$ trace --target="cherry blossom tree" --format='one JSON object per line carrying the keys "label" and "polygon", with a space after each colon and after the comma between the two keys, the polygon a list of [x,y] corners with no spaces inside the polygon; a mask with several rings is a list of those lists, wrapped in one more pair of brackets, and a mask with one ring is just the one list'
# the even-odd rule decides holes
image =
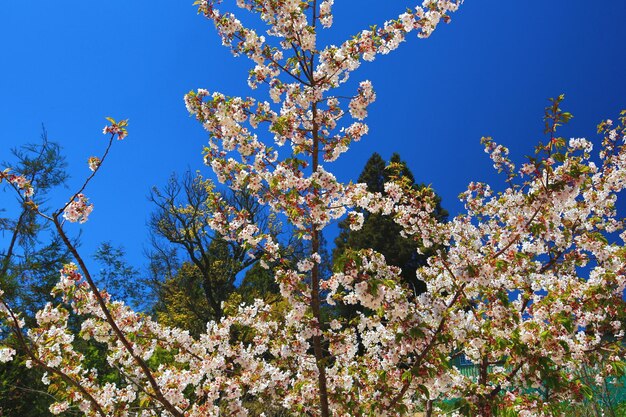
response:
{"label": "cherry blossom tree", "polygon": [[[310,240],[311,254],[299,261],[296,268],[281,260],[281,243],[255,225],[246,209],[235,209],[217,193],[209,196],[209,226],[225,239],[238,242],[263,265],[284,265],[274,273],[284,301],[278,308],[259,300],[207,325],[206,332],[195,338],[180,329],[166,327],[121,303],[96,286],[85,262],[67,237],[66,222],[85,222],[93,207],[83,192],[92,178],[101,169],[114,139],[126,137],[126,122],[111,121],[104,131],[111,138],[103,157],[88,161],[93,173],[60,210],[47,215],[31,204],[32,186],[7,172],[1,174],[34,210],[53,224],[77,262],[64,267],[54,292],[65,300],[61,305],[48,304],[37,315],[37,326],[26,330],[18,311],[1,297],[0,313],[13,339],[31,357],[30,364],[46,370],[44,380],[59,399],[50,409],[57,414],[73,406],[89,416],[167,416],[268,415],[274,412],[316,416],[406,415],[421,409],[433,416],[438,399],[461,398],[467,413],[488,417],[500,408],[521,415],[547,415],[560,401],[581,401],[590,391],[577,375],[584,365],[595,364],[599,378],[624,373],[623,327],[626,254],[622,221],[617,218],[615,199],[626,184],[625,113],[617,122],[605,121],[597,128],[603,137],[598,159],[592,158],[592,143],[584,139],[565,140],[557,135],[557,128],[572,117],[560,109],[561,96],[546,111],[547,144],[539,144],[537,156],[517,169],[502,146],[485,137],[484,148],[510,185],[497,193],[488,184],[472,183],[461,197],[468,211],[443,224],[432,215],[437,199],[432,189],[412,187],[393,164],[389,169],[395,180],[385,184],[385,194],[369,192],[364,184],[342,184],[322,165],[337,158],[369,131],[363,120],[376,95],[370,82],[362,80],[351,96],[337,93],[350,89],[349,77],[363,62],[395,50],[412,31],[425,39],[458,8],[461,1],[429,0],[379,27],[364,30],[338,46],[318,47],[316,33],[332,26],[332,1],[237,0],[236,7],[259,16],[268,27],[265,35],[243,25],[233,12],[223,11],[218,0],[198,0],[198,11],[213,22],[224,44],[236,55],[245,55],[255,63],[248,80],[251,88],[267,89],[271,101],[228,96],[201,88],[184,96],[187,108],[211,135],[203,157],[223,185],[246,192],[294,227],[302,239]],[[362,210],[392,217],[406,235],[424,248],[441,247],[415,275],[428,286],[418,297],[402,283],[400,268],[388,265],[383,256],[370,249],[347,251],[343,264],[328,278],[320,275],[319,235],[326,226],[346,216],[354,230],[362,226]],[[102,382],[74,345],[76,336],[106,345],[108,363],[119,371],[122,383]],[[362,306],[357,318],[325,318],[320,309],[339,304]],[[480,368],[479,379],[467,378],[451,365],[453,357],[462,353]],[[67,326],[70,314],[82,317],[81,333],[73,334]],[[7,345],[0,350],[0,360],[11,360],[15,349]]]}

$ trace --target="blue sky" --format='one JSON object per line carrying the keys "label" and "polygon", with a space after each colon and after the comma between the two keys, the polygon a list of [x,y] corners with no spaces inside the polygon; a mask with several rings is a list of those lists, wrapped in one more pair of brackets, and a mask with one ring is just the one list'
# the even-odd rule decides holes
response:
{"label": "blue sky", "polygon": [[[152,209],[146,197],[152,186],[163,186],[171,173],[200,169],[207,175],[200,153],[207,136],[198,123],[187,115],[182,98],[190,89],[203,88],[231,95],[252,95],[245,81],[251,63],[243,58],[234,58],[221,44],[211,23],[196,13],[191,1],[139,0],[110,0],[105,2],[4,0],[0,5],[0,45],[3,57],[0,73],[0,160],[10,159],[9,148],[37,140],[44,122],[52,140],[62,143],[70,165],[70,190],[57,190],[58,203],[88,175],[86,159],[102,152],[106,139],[101,133],[105,116],[130,119],[129,137],[115,146],[108,163],[85,192],[96,206],[88,223],[82,226],[84,249],[89,254],[102,240],[124,246],[132,262],[139,266],[143,263],[142,253],[147,244],[147,220]],[[597,142],[595,126],[603,118],[614,118],[626,105],[626,53],[626,2],[619,0],[596,3],[568,0],[531,0],[523,1],[467,0],[450,24],[440,26],[430,39],[422,40],[412,36],[394,53],[364,64],[351,78],[353,87],[360,80],[371,79],[379,99],[370,107],[370,134],[329,168],[342,180],[355,179],[374,150],[386,158],[399,151],[419,182],[430,183],[443,198],[443,204],[453,215],[463,210],[456,197],[471,180],[487,181],[502,187],[479,143],[481,136],[493,136],[496,141],[510,147],[515,160],[521,161],[542,138],[542,117],[547,98],[566,93],[565,107],[576,117],[561,133],[566,137],[587,137]],[[336,0],[334,27],[322,37],[335,44],[372,24],[380,24],[418,2]],[[12,205],[13,196],[0,191],[0,208]]]}

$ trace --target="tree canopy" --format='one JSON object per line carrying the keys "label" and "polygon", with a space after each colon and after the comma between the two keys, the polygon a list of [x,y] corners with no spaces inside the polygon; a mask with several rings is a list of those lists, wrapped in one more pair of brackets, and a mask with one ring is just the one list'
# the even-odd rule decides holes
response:
{"label": "tree canopy", "polygon": [[[348,218],[339,223],[340,232],[335,241],[333,256],[336,262],[340,261],[346,250],[358,250],[370,248],[383,255],[389,264],[402,268],[402,278],[417,295],[425,291],[425,284],[416,277],[415,272],[418,267],[425,265],[427,258],[435,252],[437,248],[433,247],[426,248],[415,240],[402,235],[402,227],[396,223],[391,216],[360,210],[364,217],[363,226],[358,230],[351,230]],[[373,153],[366,163],[357,181],[366,184],[369,192],[385,194],[385,185],[401,178],[416,190],[425,188],[425,184],[417,184],[410,170],[397,153],[392,154],[388,165],[378,153]],[[441,198],[436,196],[433,201],[435,205],[432,216],[441,222],[446,221],[448,214],[446,210],[441,207]]]}

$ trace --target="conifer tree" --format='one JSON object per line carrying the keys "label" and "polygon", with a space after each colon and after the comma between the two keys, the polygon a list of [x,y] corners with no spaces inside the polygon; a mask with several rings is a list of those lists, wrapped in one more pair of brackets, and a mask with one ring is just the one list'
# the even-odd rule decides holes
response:
{"label": "conifer tree", "polygon": [[[35,313],[51,300],[50,291],[58,280],[58,272],[64,263],[69,262],[69,254],[59,238],[51,233],[48,226],[35,214],[30,205],[22,203],[16,212],[6,212],[0,206],[0,234],[7,239],[0,249],[0,286],[5,292],[4,297],[20,307],[25,321],[31,326],[35,321]],[[67,178],[65,159],[58,144],[48,140],[47,132],[43,127],[40,142],[32,143],[11,150],[12,163],[13,169],[6,174],[24,177],[37,191],[31,198],[32,205],[42,206],[46,204],[49,192],[56,187],[63,185]],[[16,356],[20,359],[11,363],[0,364],[0,416],[21,417],[49,416],[48,409],[52,398],[46,393],[47,387],[41,382],[42,372],[38,369],[29,369],[24,366],[25,354],[19,349]],[[12,337],[2,331],[6,328],[0,327],[0,344]],[[6,195],[6,183],[2,183],[2,194]]]}
{"label": "conifer tree", "polygon": [[[389,265],[393,265],[402,268],[402,278],[416,294],[422,293],[425,289],[424,283],[416,278],[415,271],[418,267],[424,265],[434,248],[419,248],[415,240],[401,237],[401,228],[391,217],[380,214],[372,214],[362,210],[364,218],[363,227],[359,230],[351,230],[347,219],[341,222],[339,235],[335,240],[336,247],[333,251],[333,257],[335,264],[340,263],[343,256],[348,248],[355,250],[370,248],[384,255]],[[393,171],[389,169],[380,154],[374,152],[365,165],[359,177],[357,182],[367,184],[368,191],[384,193],[384,185],[392,179]],[[415,190],[425,187],[425,184],[417,184],[412,173],[398,153],[393,153],[389,164],[395,166],[397,175],[409,182]],[[448,213],[441,206],[441,198],[437,196],[435,209],[433,215],[438,221],[446,221]],[[419,249],[422,254],[417,253]]]}

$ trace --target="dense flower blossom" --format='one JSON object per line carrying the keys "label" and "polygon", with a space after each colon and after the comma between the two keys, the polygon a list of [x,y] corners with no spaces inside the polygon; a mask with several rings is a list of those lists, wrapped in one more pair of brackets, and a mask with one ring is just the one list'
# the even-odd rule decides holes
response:
{"label": "dense flower blossom", "polygon": [[0,347],[0,363],[5,363],[12,360],[14,355],[16,353],[14,349],[6,347]]}
{"label": "dense flower blossom", "polygon": [[[281,243],[254,224],[248,211],[234,208],[208,185],[209,226],[227,240],[237,240],[266,266],[271,264],[284,301],[279,308],[261,300],[237,307],[219,322],[208,322],[206,332],[195,338],[183,330],[166,327],[134,311],[95,286],[84,263],[65,265],[53,291],[64,304],[48,304],[36,314],[37,323],[27,331],[0,295],[0,317],[20,335],[26,334],[33,347],[29,365],[44,368],[46,384],[62,383],[66,388],[50,411],[59,413],[72,405],[87,415],[131,415],[138,406],[140,415],[194,416],[253,415],[250,404],[256,403],[294,415],[411,415],[435,399],[462,398],[478,415],[491,416],[494,397],[516,415],[543,415],[550,406],[538,393],[543,384],[550,383],[550,401],[582,401],[586,388],[577,373],[586,365],[606,364],[596,369],[604,377],[624,373],[624,291],[626,287],[626,233],[614,207],[618,195],[626,186],[625,114],[598,127],[602,137],[598,159],[592,159],[590,140],[562,140],[553,133],[572,116],[560,110],[561,96],[546,111],[548,142],[537,147],[537,156],[517,169],[506,148],[485,137],[482,141],[497,170],[505,173],[508,186],[500,191],[485,183],[471,183],[460,197],[467,211],[444,224],[431,215],[437,205],[432,189],[411,187],[392,165],[384,194],[369,192],[365,184],[343,184],[319,162],[335,160],[369,130],[363,120],[376,96],[370,82],[361,82],[354,96],[344,103],[328,92],[346,81],[359,64],[396,49],[410,31],[426,38],[461,2],[429,0],[381,26],[362,31],[339,46],[318,49],[316,31],[332,25],[331,0],[319,2],[319,13],[306,1],[237,0],[237,7],[257,13],[269,25],[268,38],[247,27],[231,12],[220,12],[218,1],[198,0],[199,11],[212,20],[226,47],[254,61],[248,82],[254,88],[267,83],[269,98],[279,106],[253,98],[241,98],[201,89],[186,94],[185,106],[210,134],[203,156],[221,183],[249,194],[290,223],[311,246],[311,254],[293,265],[281,258]],[[428,286],[421,295],[402,285],[401,271],[372,249],[348,251],[330,276],[320,276],[319,231],[347,213],[353,230],[363,226],[363,212],[392,216],[404,235],[426,247],[442,248],[414,273]],[[107,363],[121,374],[121,383],[103,382],[75,348],[77,336],[104,345]],[[66,220],[84,222],[93,208],[80,193],[63,210]],[[450,363],[462,353],[482,372],[479,379],[468,378]],[[319,312],[322,302],[330,306],[357,306],[352,317],[337,315],[329,319]],[[111,120],[104,132],[124,137],[126,123]],[[67,324],[71,314],[81,317],[79,335],[73,334]],[[12,348],[0,348],[0,360],[11,360]],[[246,335],[233,344],[234,334]],[[622,232],[609,242],[607,235]]]}
{"label": "dense flower blossom", "polygon": [[89,204],[87,198],[82,194],[78,194],[65,208],[63,212],[63,217],[67,220],[71,222],[75,222],[84,223],[87,221],[88,217],[93,210],[93,204]]}

